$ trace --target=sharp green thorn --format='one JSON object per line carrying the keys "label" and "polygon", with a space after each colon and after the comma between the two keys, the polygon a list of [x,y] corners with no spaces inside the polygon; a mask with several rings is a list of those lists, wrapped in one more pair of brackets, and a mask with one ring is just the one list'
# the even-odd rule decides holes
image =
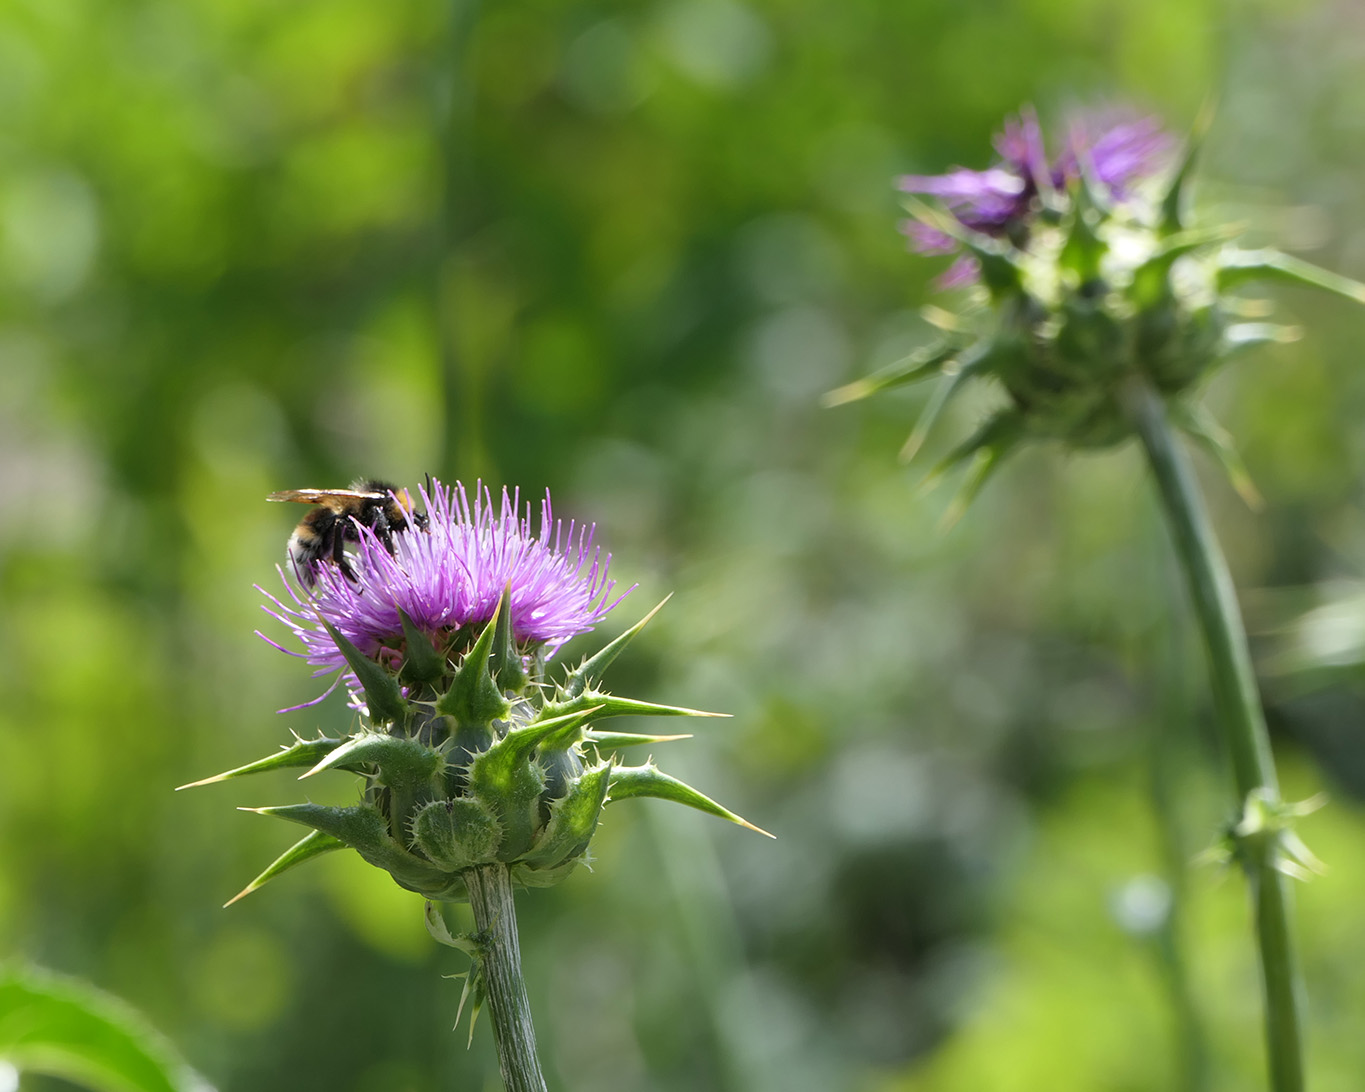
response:
{"label": "sharp green thorn", "polygon": [[578,696],[566,700],[558,699],[547,703],[545,709],[559,715],[581,711],[591,707],[602,719],[626,715],[649,716],[678,716],[704,718],[730,718],[730,714],[712,712],[659,704],[620,697],[585,688]]}
{"label": "sharp green thorn", "polygon": [[934,305],[925,305],[920,308],[920,315],[931,325],[947,333],[964,333],[967,329],[967,324],[959,315]]}
{"label": "sharp green thorn", "polygon": [[586,660],[576,669],[570,672],[563,687],[565,694],[571,698],[579,696],[592,679],[599,678],[630,642],[653,618],[673,596],[671,592],[638,622]]}
{"label": "sharp green thorn", "polygon": [[972,502],[1000,464],[1008,449],[1008,445],[983,447],[977,452],[966,479],[939,521],[939,532],[946,534],[958,523]]}
{"label": "sharp green thorn", "polygon": [[963,366],[955,373],[945,378],[933,391],[912,432],[899,453],[901,463],[909,463],[919,451],[933,426],[952,397],[970,372],[969,367]]}
{"label": "sharp green thorn", "polygon": [[1358,302],[1365,303],[1365,284],[1321,268],[1313,264],[1272,249],[1251,251],[1228,248],[1221,254],[1217,272],[1220,287],[1232,287],[1247,281],[1264,278],[1275,279],[1308,287],[1319,288]]}
{"label": "sharp green thorn", "polygon": [[315,740],[298,739],[293,745],[265,758],[213,776],[177,787],[175,791],[224,781],[251,774],[285,768],[295,768],[314,765],[321,756],[325,756],[342,745],[344,740],[321,737]]}
{"label": "sharp green thorn", "polygon": [[229,771],[193,782],[180,785],[175,787],[173,791],[178,792],[185,789],[221,782],[233,778],[233,772]]}
{"label": "sharp green thorn", "polygon": [[1231,436],[1202,404],[1193,403],[1183,406],[1173,415],[1183,431],[1218,462],[1228,476],[1233,488],[1252,511],[1260,511],[1265,504],[1237,450]]}
{"label": "sharp green thorn", "polygon": [[1215,112],[1216,100],[1211,93],[1203,102],[1195,118],[1180,154],[1179,160],[1168,184],[1166,192],[1159,204],[1161,229],[1168,234],[1180,231],[1187,217],[1192,181],[1204,140],[1212,124]]}
{"label": "sharp green thorn", "polygon": [[775,836],[737,815],[685,783],[662,772],[652,762],[640,767],[617,767],[610,774],[609,802],[632,797],[650,797],[673,801],[726,820],[771,838]]}
{"label": "sharp green thorn", "polygon": [[590,730],[584,733],[586,739],[599,747],[620,747],[671,742],[693,738],[692,734],[664,735],[653,735],[599,731]]}
{"label": "sharp green thorn", "polygon": [[882,391],[909,385],[942,373],[960,350],[957,346],[941,344],[916,351],[897,361],[878,370],[872,374],[822,395],[821,403],[826,409],[866,398]]}
{"label": "sharp green thorn", "polygon": [[314,829],[282,854],[236,895],[222,906],[226,908],[257,890],[282,873],[317,856],[346,847],[344,842]]}

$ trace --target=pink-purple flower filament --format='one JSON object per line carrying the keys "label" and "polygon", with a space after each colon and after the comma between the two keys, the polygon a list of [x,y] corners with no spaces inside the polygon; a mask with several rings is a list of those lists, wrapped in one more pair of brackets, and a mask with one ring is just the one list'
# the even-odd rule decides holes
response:
{"label": "pink-purple flower filament", "polygon": [[449,488],[434,480],[429,490],[419,490],[429,520],[426,530],[411,529],[394,537],[392,554],[368,527],[357,526],[358,542],[352,558],[353,580],[330,562],[318,562],[311,594],[285,579],[286,598],[268,594],[267,612],[291,629],[304,648],[300,655],[316,666],[318,676],[346,670],[345,658],[321,622],[323,618],[366,655],[398,668],[404,642],[400,608],[438,649],[446,650],[461,635],[470,640],[492,617],[504,590],[508,591],[512,634],[519,647],[548,656],[571,637],[589,630],[626,595],[612,597],[617,583],[608,576],[610,557],[593,544],[595,526],[555,521],[548,493],[541,503],[539,525],[533,528],[529,503],[522,512],[519,493],[503,491],[498,505],[483,484],[476,485],[472,503],[461,483]]}

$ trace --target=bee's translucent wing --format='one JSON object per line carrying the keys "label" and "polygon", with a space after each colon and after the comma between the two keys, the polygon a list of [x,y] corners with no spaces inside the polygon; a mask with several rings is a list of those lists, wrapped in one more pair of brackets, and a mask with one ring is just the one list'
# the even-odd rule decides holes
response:
{"label": "bee's translucent wing", "polygon": [[335,508],[344,506],[346,501],[357,499],[384,500],[387,494],[375,492],[347,490],[302,489],[280,491],[269,494],[266,499],[270,501],[293,502],[324,505]]}

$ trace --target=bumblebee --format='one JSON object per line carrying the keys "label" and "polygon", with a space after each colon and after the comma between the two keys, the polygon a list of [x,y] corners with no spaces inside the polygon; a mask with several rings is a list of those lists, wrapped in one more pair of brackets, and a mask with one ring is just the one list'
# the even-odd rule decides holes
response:
{"label": "bumblebee", "polygon": [[357,578],[345,550],[345,544],[359,542],[359,527],[368,527],[391,555],[394,551],[394,535],[413,527],[424,531],[428,524],[427,515],[415,511],[415,504],[409,492],[378,480],[358,479],[346,490],[303,489],[274,492],[266,498],[270,501],[307,503],[316,505],[297,525],[287,544],[287,557],[299,580],[308,588],[315,586],[317,563],[331,561],[349,581]]}

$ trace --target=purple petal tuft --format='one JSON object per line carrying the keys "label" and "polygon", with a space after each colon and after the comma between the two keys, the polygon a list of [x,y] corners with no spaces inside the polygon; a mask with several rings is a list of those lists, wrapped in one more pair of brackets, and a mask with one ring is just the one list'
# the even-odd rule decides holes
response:
{"label": "purple petal tuft", "polygon": [[[907,175],[896,180],[899,190],[935,197],[968,229],[1025,246],[1035,218],[1043,206],[1055,208],[1059,197],[1087,170],[1118,200],[1127,199],[1138,184],[1164,170],[1177,145],[1154,118],[1112,112],[1079,118],[1071,126],[1065,148],[1053,159],[1048,158],[1036,113],[1026,106],[1015,119],[1008,119],[993,142],[1000,161],[984,171],[957,168],[942,175]],[[901,226],[913,249],[924,254],[959,254],[958,260],[937,281],[944,288],[971,283],[978,276],[978,263],[961,253],[958,241],[932,225],[911,221]]]}
{"label": "purple petal tuft", "polygon": [[369,528],[358,527],[358,548],[352,559],[354,582],[332,564],[319,565],[311,594],[305,595],[281,575],[290,604],[268,593],[264,609],[291,629],[320,675],[340,669],[353,691],[357,683],[346,671],[345,659],[321,623],[324,618],[365,654],[396,668],[403,640],[400,608],[439,646],[456,630],[488,623],[504,590],[509,588],[512,631],[519,645],[543,648],[548,656],[573,636],[588,631],[631,590],[612,598],[616,583],[607,576],[611,557],[593,545],[595,526],[555,521],[548,494],[541,503],[539,525],[533,530],[529,503],[521,514],[519,493],[503,491],[498,505],[483,484],[476,485],[472,504],[460,483],[451,488],[433,480],[430,493],[421,491],[428,519],[426,531],[414,529],[394,536],[392,555]]}

